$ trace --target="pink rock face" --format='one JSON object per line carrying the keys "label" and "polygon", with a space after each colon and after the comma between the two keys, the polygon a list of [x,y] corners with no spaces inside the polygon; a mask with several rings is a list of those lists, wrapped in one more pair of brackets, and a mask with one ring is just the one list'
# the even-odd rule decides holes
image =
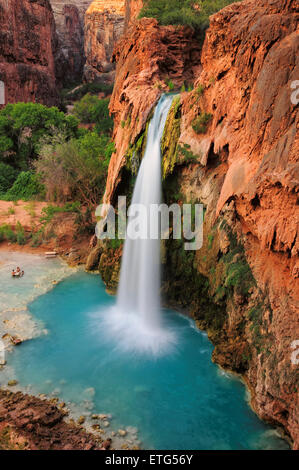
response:
{"label": "pink rock face", "polygon": [[86,11],[90,4],[90,0],[50,0],[54,15],[57,35],[58,38],[55,53],[56,75],[58,82],[67,86],[73,83],[80,82],[82,79],[85,61],[84,50],[84,16]]}
{"label": "pink rock face", "polygon": [[115,45],[123,34],[124,30],[125,15],[124,0],[111,0],[113,1],[94,0],[88,9],[85,16],[85,48],[86,62],[84,70],[84,77],[86,81],[91,81],[98,80],[109,84],[113,84],[115,76],[115,65],[111,61],[113,52]]}
{"label": "pink rock face", "polygon": [[5,84],[6,102],[29,101],[36,101],[50,105],[56,104],[58,99],[56,88],[55,69],[53,50],[55,39],[55,25],[52,10],[48,0],[41,0],[34,2],[27,0],[0,0],[0,78]]}

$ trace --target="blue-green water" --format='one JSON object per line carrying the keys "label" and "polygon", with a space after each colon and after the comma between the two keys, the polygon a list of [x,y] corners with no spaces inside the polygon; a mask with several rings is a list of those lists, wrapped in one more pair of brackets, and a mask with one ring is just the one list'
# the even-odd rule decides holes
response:
{"label": "blue-green water", "polygon": [[211,361],[212,345],[204,334],[196,330],[190,320],[169,310],[163,314],[167,327],[175,331],[177,344],[170,353],[157,358],[120,351],[112,337],[108,339],[101,321],[115,302],[114,298],[107,295],[99,277],[80,272],[66,279],[49,292],[35,300],[29,307],[30,312],[44,324],[50,334],[24,343],[10,355],[9,362],[14,368],[18,379],[23,386],[31,384],[38,393],[48,393],[58,388],[61,399],[79,404],[87,398],[86,389],[94,389],[95,393],[92,397],[93,412],[100,413],[104,412],[113,414],[112,424],[115,429],[125,425],[137,427],[144,448],[167,449],[254,449],[287,448],[286,444],[276,436],[274,431],[263,423],[254,415],[246,401],[245,388],[240,381],[223,373]]}

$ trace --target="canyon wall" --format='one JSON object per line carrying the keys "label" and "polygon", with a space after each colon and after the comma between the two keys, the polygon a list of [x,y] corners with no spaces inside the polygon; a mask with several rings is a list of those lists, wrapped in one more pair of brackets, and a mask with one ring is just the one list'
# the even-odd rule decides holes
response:
{"label": "canyon wall", "polygon": [[179,87],[185,82],[191,83],[200,69],[200,47],[196,33],[188,27],[160,27],[155,19],[144,18],[128,29],[122,40],[115,47],[113,59],[117,64],[115,87],[110,103],[110,110],[115,119],[114,139],[117,151],[111,158],[104,202],[109,203],[120,175],[120,170],[125,164],[128,151],[142,135],[149,116],[162,93],[169,90],[169,83]]}
{"label": "canyon wall", "polygon": [[[292,358],[294,342],[299,340],[299,247],[298,236],[299,218],[298,201],[299,179],[298,106],[291,101],[291,83],[299,78],[299,58],[298,11],[291,0],[247,0],[227,7],[212,17],[202,50],[189,28],[160,27],[155,20],[144,19],[129,26],[123,39],[115,49],[114,58],[117,63],[116,83],[111,102],[111,110],[115,117],[114,138],[117,150],[111,159],[104,202],[115,204],[117,195],[130,195],[146,139],[146,129],[152,110],[161,94],[174,86],[178,89],[185,82],[183,91],[175,100],[168,119],[163,139],[163,192],[166,203],[183,202],[203,203],[204,207],[204,242],[200,251],[186,253],[181,240],[166,240],[163,245],[163,259],[164,267],[163,294],[167,303],[191,314],[200,328],[206,329],[215,346],[212,359],[222,366],[242,374],[252,393],[252,405],[260,417],[274,425],[281,426],[292,442],[295,449],[299,449],[299,367]],[[108,287],[114,290],[117,286],[122,246],[115,250],[107,241],[101,243],[91,252],[87,267],[98,267]],[[194,84],[193,89],[187,87],[189,82]]]}
{"label": "canyon wall", "polygon": [[82,80],[84,66],[85,62],[84,49],[84,15],[92,0],[50,0],[52,7],[56,24],[57,40],[57,44],[55,56],[56,71],[56,75],[58,82],[66,86],[72,83],[79,82]]}
{"label": "canyon wall", "polygon": [[132,22],[137,19],[138,15],[140,11],[143,6],[143,0],[125,0],[125,29],[127,29]]}
{"label": "canyon wall", "polygon": [[114,47],[116,43],[122,35],[124,30],[125,14],[125,0],[112,0],[108,1],[100,0],[94,0],[88,9],[85,16],[85,46],[86,64],[84,70],[84,77],[86,81],[92,81],[97,80],[109,84],[114,83],[115,73],[115,65],[111,62]]}
{"label": "canyon wall", "polygon": [[5,85],[5,102],[30,101],[37,101],[49,105],[57,104],[58,99],[56,88],[54,53],[56,40],[55,25],[52,9],[48,0],[6,0],[0,0],[0,79]]}

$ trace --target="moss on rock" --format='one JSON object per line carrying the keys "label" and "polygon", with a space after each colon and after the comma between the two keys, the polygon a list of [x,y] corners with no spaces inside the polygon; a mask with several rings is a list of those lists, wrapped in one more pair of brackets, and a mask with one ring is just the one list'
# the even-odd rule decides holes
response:
{"label": "moss on rock", "polygon": [[167,118],[163,135],[161,147],[162,149],[162,171],[163,179],[165,179],[168,175],[172,173],[174,168],[177,161],[178,153],[178,143],[180,135],[181,121],[181,98],[178,94],[174,99]]}

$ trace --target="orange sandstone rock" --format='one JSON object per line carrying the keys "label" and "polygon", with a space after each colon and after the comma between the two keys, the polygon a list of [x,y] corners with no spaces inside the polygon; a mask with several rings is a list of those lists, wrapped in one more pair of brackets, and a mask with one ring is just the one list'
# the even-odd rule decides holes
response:
{"label": "orange sandstone rock", "polygon": [[110,104],[110,109],[115,119],[114,140],[116,144],[117,152],[111,158],[104,202],[110,202],[120,176],[120,171],[125,163],[124,157],[130,144],[134,142],[144,128],[151,111],[157,102],[163,91],[168,91],[167,83],[170,79],[178,89],[185,80],[191,83],[200,67],[200,46],[196,33],[188,27],[160,27],[155,19],[144,19],[133,23],[115,49],[113,58],[117,64],[116,78],[114,90]]}

